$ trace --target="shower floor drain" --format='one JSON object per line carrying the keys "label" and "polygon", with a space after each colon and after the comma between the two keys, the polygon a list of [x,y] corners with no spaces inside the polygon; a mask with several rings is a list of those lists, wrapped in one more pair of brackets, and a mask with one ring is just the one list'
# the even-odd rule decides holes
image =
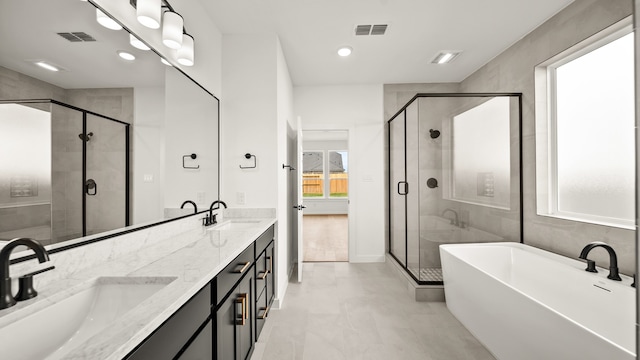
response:
{"label": "shower floor drain", "polygon": [[422,268],[420,269],[420,273],[419,280],[422,281],[443,281],[442,269],[440,268]]}

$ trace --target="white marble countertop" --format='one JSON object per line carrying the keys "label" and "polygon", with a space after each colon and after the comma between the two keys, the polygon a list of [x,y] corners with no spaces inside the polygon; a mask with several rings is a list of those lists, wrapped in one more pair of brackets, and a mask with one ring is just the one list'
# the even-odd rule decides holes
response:
{"label": "white marble countertop", "polygon": [[[176,249],[172,238],[73,274],[67,278],[37,287],[39,294],[36,298],[19,303],[14,307],[0,311],[0,328],[17,321],[66,297],[63,292],[71,294],[99,277],[175,277],[170,283],[129,311],[96,335],[64,355],[61,359],[121,359],[131,351],[202,288],[207,284],[227,265],[276,221],[274,217],[262,218],[251,217],[252,223],[247,227],[236,230],[215,230],[215,225],[208,228],[202,227],[188,231],[180,235],[178,240],[184,245]],[[49,324],[54,332],[56,324]],[[17,334],[17,336],[30,336],[27,334]],[[223,223],[230,219],[225,216]],[[11,340],[4,338],[2,342]]]}

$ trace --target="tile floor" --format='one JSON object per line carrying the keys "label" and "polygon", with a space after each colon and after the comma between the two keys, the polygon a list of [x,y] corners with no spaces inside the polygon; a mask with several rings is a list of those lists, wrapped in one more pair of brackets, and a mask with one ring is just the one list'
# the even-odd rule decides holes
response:
{"label": "tile floor", "polygon": [[347,215],[303,215],[303,232],[304,246],[303,253],[305,262],[332,261],[348,261],[348,219]]}
{"label": "tile floor", "polygon": [[414,302],[400,278],[387,264],[313,263],[304,263],[303,282],[290,281],[282,309],[271,311],[251,360],[282,360],[297,359],[312,360],[316,359],[329,360],[351,359],[382,360],[455,360],[459,359],[488,360],[494,358],[453,316],[447,309],[445,303]]}

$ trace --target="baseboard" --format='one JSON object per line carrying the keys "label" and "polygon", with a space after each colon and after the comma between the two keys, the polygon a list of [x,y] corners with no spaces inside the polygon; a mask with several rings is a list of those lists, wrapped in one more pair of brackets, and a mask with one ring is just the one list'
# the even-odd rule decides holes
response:
{"label": "baseboard", "polygon": [[352,263],[384,263],[385,261],[385,255],[356,255],[354,256],[349,256],[349,262]]}

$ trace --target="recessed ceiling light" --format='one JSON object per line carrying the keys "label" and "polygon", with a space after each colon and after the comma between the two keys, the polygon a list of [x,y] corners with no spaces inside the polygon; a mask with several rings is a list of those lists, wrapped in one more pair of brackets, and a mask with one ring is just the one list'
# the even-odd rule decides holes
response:
{"label": "recessed ceiling light", "polygon": [[349,56],[352,52],[353,49],[351,47],[347,46],[344,46],[338,49],[338,55],[344,57]]}
{"label": "recessed ceiling light", "polygon": [[174,66],[166,60],[167,59],[161,57],[160,60],[162,63],[168,66]]}
{"label": "recessed ceiling light", "polygon": [[122,28],[123,27],[114,20],[99,9],[96,9],[96,19],[98,23],[107,28],[113,30],[121,30]]}
{"label": "recessed ceiling light", "polygon": [[59,68],[44,61],[36,61],[35,64],[45,69],[56,72],[60,70]]}
{"label": "recessed ceiling light", "polygon": [[438,64],[444,64],[449,63],[455,59],[462,51],[440,51],[431,61],[431,63]]}
{"label": "recessed ceiling light", "polygon": [[134,47],[138,49],[146,51],[147,51],[151,49],[144,43],[136,37],[134,35],[130,34],[130,44]]}
{"label": "recessed ceiling light", "polygon": [[132,54],[128,52],[120,50],[121,51],[117,51],[117,53],[122,59],[126,60],[131,61],[135,60],[135,56]]}

